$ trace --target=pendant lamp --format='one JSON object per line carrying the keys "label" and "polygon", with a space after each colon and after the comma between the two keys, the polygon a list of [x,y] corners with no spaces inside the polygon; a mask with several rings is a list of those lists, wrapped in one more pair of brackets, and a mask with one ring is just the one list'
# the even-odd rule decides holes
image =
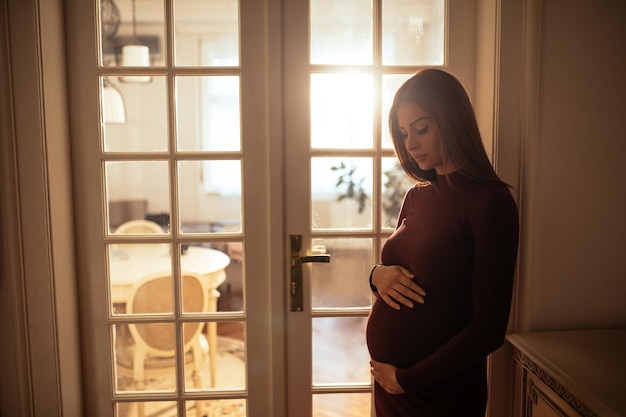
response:
{"label": "pendant lamp", "polygon": [[[124,45],[122,49],[121,66],[142,67],[150,67],[150,53],[148,45],[139,44],[136,31],[136,0],[132,0],[132,44]],[[151,82],[151,76],[125,76],[120,77],[120,81],[127,82],[142,83]]]}
{"label": "pendant lamp", "polygon": [[102,94],[101,101],[102,99],[102,108],[103,122],[106,124],[121,124],[126,123],[125,105],[124,104],[123,98],[119,90],[104,77],[103,83]]}

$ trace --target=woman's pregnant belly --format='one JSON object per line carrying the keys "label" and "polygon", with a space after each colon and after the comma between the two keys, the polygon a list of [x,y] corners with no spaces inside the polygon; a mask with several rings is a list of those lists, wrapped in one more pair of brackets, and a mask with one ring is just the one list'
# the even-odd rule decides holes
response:
{"label": "woman's pregnant belly", "polygon": [[368,319],[366,334],[367,343],[371,358],[378,361],[392,364],[398,367],[407,367],[424,359],[449,339],[460,328],[460,324],[459,310],[446,308],[449,304],[443,305],[430,299],[424,304],[415,304],[413,308],[403,307],[399,310],[395,310],[388,306],[381,298],[377,298],[373,306]]}

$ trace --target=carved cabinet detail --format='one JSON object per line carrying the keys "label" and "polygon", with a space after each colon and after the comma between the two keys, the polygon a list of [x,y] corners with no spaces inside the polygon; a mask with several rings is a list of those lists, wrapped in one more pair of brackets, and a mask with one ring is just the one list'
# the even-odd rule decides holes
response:
{"label": "carved cabinet detail", "polygon": [[580,330],[522,333],[508,335],[507,339],[512,347],[512,359],[514,363],[514,378],[513,417],[626,417],[626,329],[597,329],[595,330]]}

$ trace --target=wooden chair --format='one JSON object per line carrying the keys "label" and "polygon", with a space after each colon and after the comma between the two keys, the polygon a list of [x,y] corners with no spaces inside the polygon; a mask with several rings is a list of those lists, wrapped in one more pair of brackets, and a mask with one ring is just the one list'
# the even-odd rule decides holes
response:
{"label": "wooden chair", "polygon": [[[122,224],[115,229],[114,234],[120,235],[140,235],[163,234],[165,233],[159,224],[149,220],[136,219],[128,221]],[[112,245],[112,249],[123,254],[127,253],[129,251],[146,251],[157,251],[160,253],[167,253],[170,247],[169,244],[163,243],[140,244],[128,243],[120,243]]]}
{"label": "wooden chair", "polygon": [[128,221],[122,224],[115,229],[114,234],[135,234],[139,235],[146,234],[161,234],[165,231],[155,222],[148,220],[137,219]]}
{"label": "wooden chair", "polygon": [[[171,358],[175,356],[176,341],[174,324],[168,323],[153,323],[147,324],[138,323],[127,325],[135,342],[133,358],[133,377],[136,390],[145,390],[145,364],[147,358],[152,357]],[[136,285],[127,305],[129,314],[157,314],[170,313],[174,311],[172,292],[172,276],[168,274],[157,274],[146,278]],[[201,333],[204,323],[200,322],[183,323],[184,355],[191,351],[193,358],[193,370],[192,377],[194,388],[202,389],[201,371],[205,359],[201,344]],[[207,290],[202,283],[200,276],[190,272],[182,272],[182,281],[183,311],[187,313],[207,311],[208,303]],[[202,417],[202,401],[198,400],[196,404],[197,415]],[[138,416],[144,417],[143,403],[139,403]]]}

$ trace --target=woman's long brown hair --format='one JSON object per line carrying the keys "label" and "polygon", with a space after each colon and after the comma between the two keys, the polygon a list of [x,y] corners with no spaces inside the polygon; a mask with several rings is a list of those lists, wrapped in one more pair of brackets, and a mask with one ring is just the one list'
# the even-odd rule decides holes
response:
{"label": "woman's long brown hair", "polygon": [[420,169],[418,165],[409,155],[404,144],[404,137],[398,126],[397,109],[400,103],[406,102],[415,104],[431,116],[439,129],[444,165],[452,161],[467,177],[481,181],[501,181],[494,170],[487,156],[481,137],[473,108],[467,92],[463,86],[453,75],[438,69],[423,69],[406,81],[396,92],[389,114],[389,124],[396,154],[405,172],[419,183],[429,182],[435,179],[437,175],[434,169],[426,171]]}

